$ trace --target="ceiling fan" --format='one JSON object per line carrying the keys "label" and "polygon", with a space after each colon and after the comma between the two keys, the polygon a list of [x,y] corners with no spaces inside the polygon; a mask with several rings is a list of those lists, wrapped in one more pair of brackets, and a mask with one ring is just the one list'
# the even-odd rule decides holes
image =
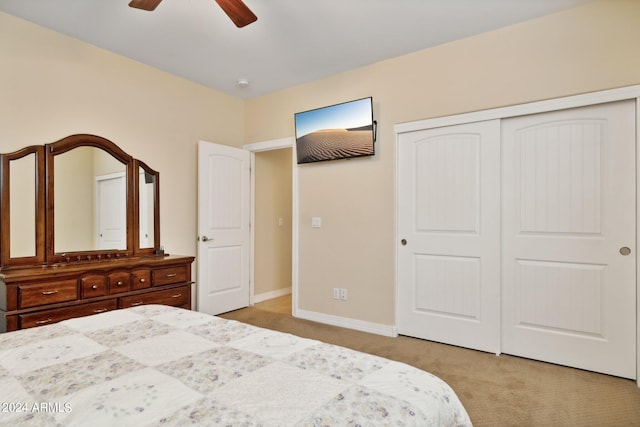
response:
{"label": "ceiling fan", "polygon": [[[234,23],[239,28],[243,27],[257,20],[256,15],[244,4],[242,0],[215,0],[218,4]],[[131,7],[148,11],[153,11],[159,4],[163,0],[133,0],[128,4]]]}

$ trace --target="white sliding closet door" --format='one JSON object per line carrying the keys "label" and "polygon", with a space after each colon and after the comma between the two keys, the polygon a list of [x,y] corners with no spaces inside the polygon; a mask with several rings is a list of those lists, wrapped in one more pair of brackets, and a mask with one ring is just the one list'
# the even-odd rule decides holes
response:
{"label": "white sliding closet door", "polygon": [[407,335],[496,353],[500,352],[500,121],[496,120],[405,133],[399,136],[398,149],[398,332]]}
{"label": "white sliding closet door", "polygon": [[636,312],[635,273],[636,200],[635,179],[635,101],[622,101],[613,103],[506,119],[502,121],[503,153],[503,267],[502,302],[503,306],[502,351],[506,353],[635,379]]}

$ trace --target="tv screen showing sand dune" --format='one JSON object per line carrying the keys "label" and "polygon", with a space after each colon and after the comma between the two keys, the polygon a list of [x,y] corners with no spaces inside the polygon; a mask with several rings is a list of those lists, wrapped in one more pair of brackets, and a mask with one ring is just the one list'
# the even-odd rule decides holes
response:
{"label": "tv screen showing sand dune", "polygon": [[372,97],[295,114],[297,164],[374,155],[374,134],[372,114]]}

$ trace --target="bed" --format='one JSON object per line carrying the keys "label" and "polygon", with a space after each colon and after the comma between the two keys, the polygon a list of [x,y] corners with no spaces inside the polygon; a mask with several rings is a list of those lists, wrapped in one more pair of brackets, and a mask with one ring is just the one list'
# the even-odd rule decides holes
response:
{"label": "bed", "polygon": [[83,425],[100,426],[185,426],[189,425],[258,426],[464,426],[471,425],[469,417],[454,391],[440,378],[411,366],[349,349],[179,308],[157,305],[146,305],[68,320],[55,324],[0,335],[0,425],[69,426]]}

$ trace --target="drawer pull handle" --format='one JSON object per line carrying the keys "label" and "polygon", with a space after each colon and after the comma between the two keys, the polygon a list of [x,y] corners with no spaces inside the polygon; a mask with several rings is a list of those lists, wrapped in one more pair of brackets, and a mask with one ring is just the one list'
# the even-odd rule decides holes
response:
{"label": "drawer pull handle", "polygon": [[42,291],[42,295],[50,295],[58,293],[58,290],[52,290],[48,291]]}
{"label": "drawer pull handle", "polygon": [[137,301],[139,302],[134,302],[130,305],[133,306],[138,306],[143,304],[143,301]]}
{"label": "drawer pull handle", "polygon": [[176,294],[171,296],[173,297],[171,298],[178,298],[182,296],[181,294]]}
{"label": "drawer pull handle", "polygon": [[100,313],[108,311],[108,309],[107,308],[104,308],[100,309],[94,309],[93,312],[96,313]]}
{"label": "drawer pull handle", "polygon": [[95,290],[98,289],[98,285],[93,285],[92,284],[91,289]]}
{"label": "drawer pull handle", "polygon": [[39,321],[34,322],[38,325],[46,324],[51,322],[53,320],[50,318],[47,319]]}
{"label": "drawer pull handle", "polygon": [[123,282],[121,281],[119,281],[115,284],[118,286],[122,286],[123,284]]}
{"label": "drawer pull handle", "polygon": [[140,278],[142,279],[139,279],[140,284],[141,283],[145,283],[146,282],[144,278]]}
{"label": "drawer pull handle", "polygon": [[177,276],[177,273],[169,273],[171,274],[167,274],[166,277],[168,277],[168,278]]}

